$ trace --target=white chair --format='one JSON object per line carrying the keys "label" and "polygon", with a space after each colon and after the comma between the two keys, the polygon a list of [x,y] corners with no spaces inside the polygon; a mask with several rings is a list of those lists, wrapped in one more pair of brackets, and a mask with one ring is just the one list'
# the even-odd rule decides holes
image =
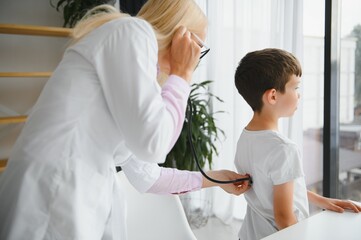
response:
{"label": "white chair", "polygon": [[187,221],[182,205],[178,196],[176,195],[159,195],[146,193],[144,194],[138,192],[129,182],[123,173],[119,172],[118,174],[126,196],[127,206],[127,224],[129,240],[197,240],[191,229]]}

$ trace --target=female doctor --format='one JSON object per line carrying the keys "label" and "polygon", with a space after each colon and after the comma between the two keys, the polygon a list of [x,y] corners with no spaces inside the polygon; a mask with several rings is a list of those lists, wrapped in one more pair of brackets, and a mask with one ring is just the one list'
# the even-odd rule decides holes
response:
{"label": "female doctor", "polygon": [[[193,34],[205,39],[206,17],[192,0],[148,0],[137,17],[130,17],[109,6],[101,6],[108,12],[91,14],[79,23],[74,30],[73,43],[66,51],[62,60],[45,86],[27,121],[12,151],[7,168],[0,178],[0,239],[87,239],[126,239],[125,208],[123,194],[116,175],[115,166],[121,166],[128,179],[138,191],[167,194],[186,192],[216,185],[203,178],[199,173],[158,167],[157,162],[163,162],[179,135],[182,127],[192,74],[199,60],[201,49]],[[207,172],[213,177],[223,180],[232,180],[243,176],[227,170]],[[248,189],[248,183],[239,186],[231,184],[221,186],[225,191],[238,195]],[[168,76],[162,88],[157,82],[157,76]]]}

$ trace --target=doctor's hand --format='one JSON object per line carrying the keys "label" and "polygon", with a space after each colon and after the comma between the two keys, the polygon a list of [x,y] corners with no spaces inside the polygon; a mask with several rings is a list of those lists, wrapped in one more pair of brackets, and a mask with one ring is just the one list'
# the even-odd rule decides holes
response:
{"label": "doctor's hand", "polygon": [[[207,187],[218,186],[228,193],[236,195],[239,195],[245,192],[252,187],[248,180],[240,182],[228,184],[221,184],[212,182],[207,179],[203,177],[203,186],[201,187]],[[249,176],[247,175],[241,175],[232,171],[228,170],[218,170],[214,171],[208,171],[206,174],[210,177],[218,180],[225,181],[233,180],[241,178],[245,178]]]}
{"label": "doctor's hand", "polygon": [[170,52],[170,73],[178,76],[184,79],[189,83],[190,83],[192,76],[194,70],[198,64],[201,50],[200,46],[194,41],[191,38],[191,34],[185,27],[181,26],[175,33],[172,42]]}

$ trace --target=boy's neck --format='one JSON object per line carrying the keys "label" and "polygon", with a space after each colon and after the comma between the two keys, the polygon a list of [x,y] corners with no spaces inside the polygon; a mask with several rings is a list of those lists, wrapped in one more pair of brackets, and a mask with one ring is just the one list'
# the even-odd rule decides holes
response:
{"label": "boy's neck", "polygon": [[254,112],[254,114],[251,120],[246,127],[246,129],[252,131],[271,130],[278,131],[278,117],[273,116],[271,115]]}

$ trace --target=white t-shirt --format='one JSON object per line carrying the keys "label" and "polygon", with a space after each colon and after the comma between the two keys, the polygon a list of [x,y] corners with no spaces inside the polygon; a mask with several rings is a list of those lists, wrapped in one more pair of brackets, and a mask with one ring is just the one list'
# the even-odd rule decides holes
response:
{"label": "white t-shirt", "polygon": [[238,141],[235,162],[236,167],[239,173],[244,174],[249,173],[253,179],[253,184],[251,189],[244,194],[248,204],[246,215],[239,234],[240,239],[254,240],[263,238],[277,231],[274,215],[273,204],[273,186],[282,184],[290,181],[294,181],[294,208],[294,214],[299,221],[309,216],[309,211],[307,195],[301,158],[299,151],[295,143],[286,138],[275,131],[270,130],[256,131],[249,131],[244,129]]}

